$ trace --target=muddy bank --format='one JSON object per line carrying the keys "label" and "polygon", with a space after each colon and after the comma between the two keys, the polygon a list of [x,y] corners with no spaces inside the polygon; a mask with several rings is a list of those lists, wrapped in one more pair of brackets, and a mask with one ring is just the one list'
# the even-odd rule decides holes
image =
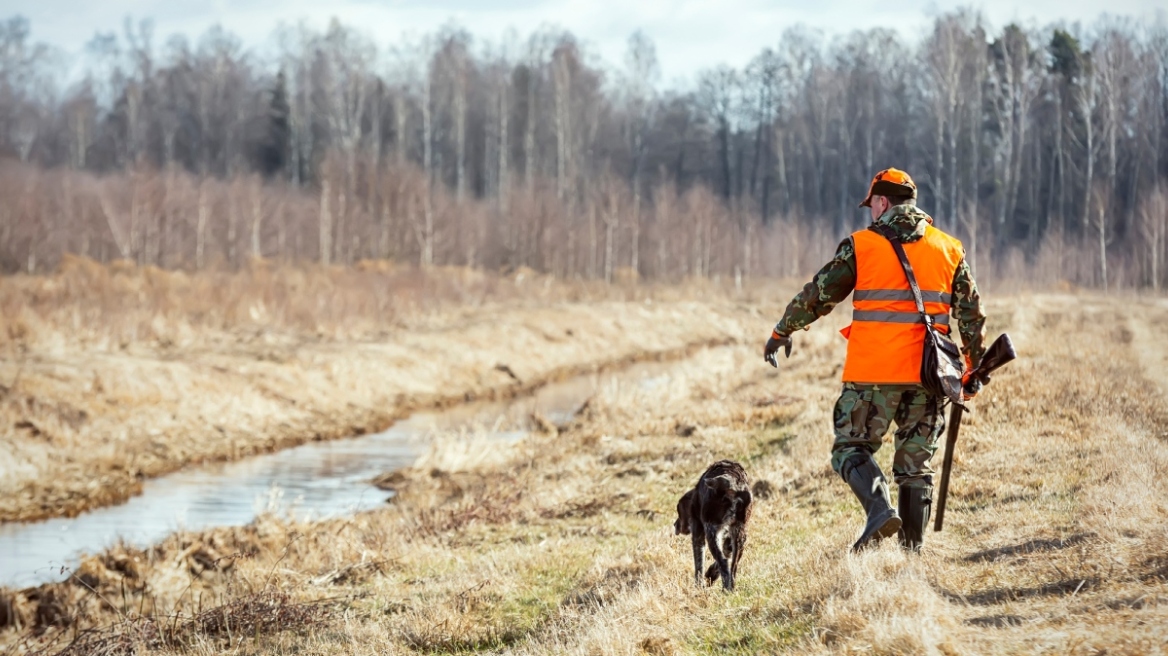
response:
{"label": "muddy bank", "polygon": [[[452,436],[473,437],[474,444],[505,451],[533,434],[557,432],[588,411],[592,398],[610,388],[650,389],[667,383],[677,361],[649,361],[606,372],[577,376],[539,388],[532,394],[504,401],[467,403],[441,410],[417,413],[381,432],[345,439],[310,443],[233,462],[189,466],[180,471],[146,481],[141,494],[121,504],[91,510],[76,517],[0,524],[0,587],[19,588],[63,580],[78,567],[83,555],[101,553],[114,546],[145,548],[162,541],[177,531],[191,532],[249,524],[267,512],[296,522],[349,516],[380,508],[396,493],[397,479],[420,455]],[[468,442],[444,451],[444,461],[466,461]],[[474,455],[476,463],[485,463],[481,454]]]}
{"label": "muddy bank", "polygon": [[233,340],[202,341],[191,347],[137,343],[109,351],[75,347],[58,342],[40,343],[0,361],[0,413],[6,420],[0,434],[6,452],[0,463],[0,521],[21,521],[73,515],[94,507],[118,503],[140,492],[143,481],[195,463],[232,460],[314,441],[335,439],[382,430],[407,414],[477,399],[504,399],[527,393],[550,382],[600,368],[623,366],[642,359],[679,357],[695,349],[745,339],[768,322],[748,307],[729,302],[655,302],[552,303],[545,307],[489,307],[433,319],[423,328],[389,333],[382,339],[320,341],[273,332],[239,335]]}

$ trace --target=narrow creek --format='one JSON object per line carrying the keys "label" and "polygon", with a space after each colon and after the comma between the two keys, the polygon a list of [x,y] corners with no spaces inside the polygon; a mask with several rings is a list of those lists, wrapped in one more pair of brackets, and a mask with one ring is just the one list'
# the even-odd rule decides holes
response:
{"label": "narrow creek", "polygon": [[179,530],[196,531],[218,526],[246,525],[264,511],[305,519],[323,519],[377,508],[393,495],[370,484],[374,477],[412,464],[425,448],[427,438],[440,433],[471,431],[505,442],[520,440],[531,430],[531,415],[537,413],[554,423],[566,422],[601,386],[633,385],[648,389],[668,380],[671,362],[643,362],[620,370],[580,376],[545,386],[532,395],[498,403],[473,403],[440,411],[415,414],[382,432],[353,438],[304,445],[235,462],[195,466],[146,482],[141,494],[120,505],[93,510],[74,518],[59,518],[36,522],[0,524],[0,588],[22,588],[64,579],[86,553],[97,553],[120,542],[144,548]]}

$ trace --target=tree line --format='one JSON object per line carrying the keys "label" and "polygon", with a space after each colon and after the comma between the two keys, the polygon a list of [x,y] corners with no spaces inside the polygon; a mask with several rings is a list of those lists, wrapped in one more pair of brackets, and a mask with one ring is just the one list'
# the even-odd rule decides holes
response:
{"label": "tree line", "polygon": [[240,266],[249,256],[348,264],[372,258],[495,268],[529,267],[563,276],[588,278],[798,274],[826,256],[836,241],[868,220],[856,207],[875,171],[892,165],[910,171],[920,187],[920,203],[942,227],[962,237],[980,276],[1018,272],[1085,285],[1158,287],[1168,279],[1168,26],[1104,17],[1090,25],[992,28],[976,11],[960,10],[937,16],[927,32],[912,41],[884,28],[828,36],[803,27],[787,30],[743,67],[716,66],[698,73],[692,86],[662,86],[655,46],[642,32],[631,35],[622,63],[603,63],[571,32],[549,28],[488,42],[455,25],[383,45],[335,20],[323,31],[301,24],[279,26],[270,49],[258,53],[219,27],[192,42],[178,34],[158,45],[150,21],[126,22],[121,33],[96,34],[78,67],[52,48],[32,41],[29,22],[17,16],[0,24],[0,155],[7,160],[0,183],[0,267],[7,271],[50,269],[64,252],[171,267]]}

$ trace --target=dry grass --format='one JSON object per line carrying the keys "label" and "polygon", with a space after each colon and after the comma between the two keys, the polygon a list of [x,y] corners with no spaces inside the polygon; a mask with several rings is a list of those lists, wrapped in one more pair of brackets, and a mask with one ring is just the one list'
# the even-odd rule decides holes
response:
{"label": "dry grass", "polygon": [[[604,388],[573,423],[530,437],[501,456],[475,435],[445,437],[440,449],[394,480],[401,492],[387,508],[341,520],[302,525],[266,517],[245,528],[176,535],[149,551],[119,549],[87,561],[73,582],[6,594],[8,628],[0,638],[17,652],[63,643],[60,635],[140,616],[191,617],[271,588],[296,603],[335,599],[326,623],[292,631],[159,645],[165,653],[373,653],[630,654],[777,653],[980,654],[984,653],[1123,654],[1162,653],[1168,640],[1168,416],[1164,406],[1168,305],[1154,299],[1035,295],[994,302],[990,330],[1011,332],[1023,357],[994,379],[963,429],[945,532],[930,535],[924,555],[907,556],[890,544],[856,557],[847,551],[861,523],[858,505],[828,465],[829,420],[842,353],[838,316],[797,337],[795,355],[779,373],[763,366],[755,343],[705,350],[673,366],[667,383],[645,388]],[[688,540],[672,536],[673,504],[704,466],[720,456],[736,458],[772,491],[755,512],[736,593],[692,588]],[[886,469],[891,455],[886,448],[878,457]]]}
{"label": "dry grass", "polygon": [[106,266],[73,257],[53,276],[0,278],[0,464],[0,522],[71,514],[122,500],[140,490],[141,481],[195,462],[233,459],[303,443],[379,430],[410,411],[478,398],[508,397],[566,375],[640,358],[678,355],[694,346],[744,335],[751,305],[726,300],[726,290],[712,283],[694,283],[683,292],[673,288],[564,284],[523,270],[504,277],[463,269],[420,270],[371,262],[352,270],[278,267],[258,262],[247,272],[188,274],[122,264]]}
{"label": "dry grass", "polygon": [[230,645],[260,636],[289,630],[305,632],[325,623],[331,609],[327,603],[293,602],[286,593],[270,589],[235,598],[228,603],[201,611],[188,618],[179,614],[169,617],[137,615],[112,625],[80,631],[62,647],[64,634],[57,634],[58,642],[45,642],[33,653],[63,656],[131,656],[167,648],[182,648],[195,645]]}
{"label": "dry grass", "polygon": [[[205,270],[196,273],[142,266],[121,259],[107,265],[68,254],[54,274],[45,276],[16,275],[0,277],[0,351],[9,355],[82,347],[90,351],[120,353],[128,350],[210,348],[233,342],[301,340],[332,342],[384,339],[402,331],[451,327],[452,320],[494,309],[531,308],[566,302],[707,300],[726,296],[725,285],[702,279],[689,281],[683,286],[636,284],[607,285],[594,281],[564,282],[523,267],[504,275],[462,267],[419,268],[390,261],[361,261],[352,267],[299,265],[252,259],[241,271]],[[756,297],[761,286],[733,294],[740,298]]]}

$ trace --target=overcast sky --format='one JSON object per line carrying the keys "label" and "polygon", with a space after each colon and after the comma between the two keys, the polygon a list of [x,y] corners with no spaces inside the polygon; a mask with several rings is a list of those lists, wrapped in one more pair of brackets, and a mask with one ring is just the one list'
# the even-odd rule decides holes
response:
{"label": "overcast sky", "polygon": [[876,26],[896,27],[910,40],[927,28],[930,18],[958,6],[977,7],[995,28],[1013,21],[1037,26],[1056,21],[1089,25],[1105,12],[1136,18],[1147,24],[1166,20],[1163,0],[995,0],[955,3],[926,0],[771,0],[576,0],[572,2],[541,0],[265,0],[0,0],[0,18],[20,14],[31,20],[32,36],[75,54],[98,31],[120,31],[125,17],[153,19],[156,45],[162,45],[171,34],[182,33],[194,40],[216,22],[242,38],[246,45],[262,53],[271,42],[270,37],[278,23],[302,20],[323,28],[332,16],[367,33],[382,48],[396,41],[403,32],[426,33],[454,20],[480,40],[498,43],[512,27],[523,37],[542,25],[554,25],[571,31],[609,64],[620,64],[629,34],[640,28],[655,41],[665,84],[689,78],[700,69],[723,63],[740,67],[764,47],[775,45],[784,29],[800,23],[821,30],[828,36]]}

